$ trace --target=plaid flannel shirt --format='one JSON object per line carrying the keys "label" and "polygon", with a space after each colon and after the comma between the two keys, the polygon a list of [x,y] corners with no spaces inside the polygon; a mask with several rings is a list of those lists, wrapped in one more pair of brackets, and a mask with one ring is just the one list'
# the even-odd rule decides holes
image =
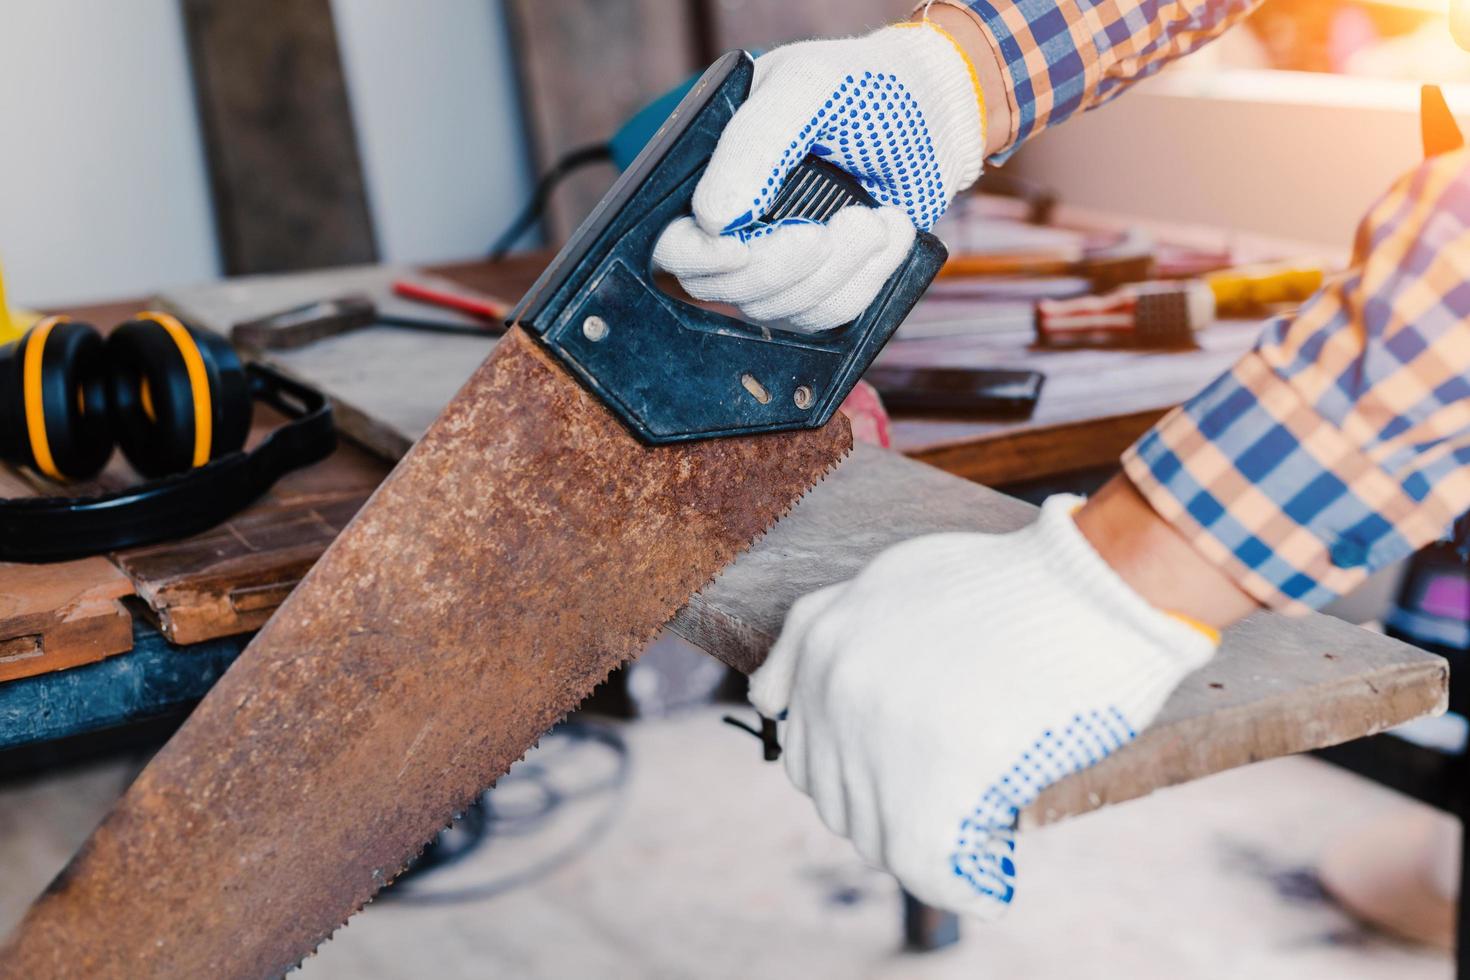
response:
{"label": "plaid flannel shirt", "polygon": [[1157,510],[1262,603],[1291,612],[1320,606],[1360,583],[1372,571],[1442,537],[1470,506],[1470,151],[1462,150],[1430,159],[1399,180],[1369,212],[1359,227],[1352,264],[1295,313],[1270,322],[1252,353],[1143,436],[1124,456],[1124,470]]}
{"label": "plaid flannel shirt", "polygon": [[[1124,470],[1157,511],[1263,604],[1292,613],[1320,606],[1357,585],[1371,572],[1442,536],[1470,506],[1470,150],[1434,157],[1396,183],[1365,217],[1358,234],[1352,266],[1293,314],[1271,321],[1254,350],[1189,402],[1164,418],[1123,455]],[[1012,127],[1001,160],[1029,137],[1083,109],[1094,107],[1221,33],[1252,11],[1259,0],[942,0],[972,10],[983,23],[1008,77]]]}
{"label": "plaid flannel shirt", "polygon": [[940,0],[973,11],[985,25],[991,43],[1010,78],[1006,94],[1011,110],[1011,131],[1004,150],[992,157],[998,163],[1009,157],[1028,137],[1073,115],[1115,97],[1131,83],[1155,73],[1167,63],[1200,47],[1249,14],[1261,0]]}

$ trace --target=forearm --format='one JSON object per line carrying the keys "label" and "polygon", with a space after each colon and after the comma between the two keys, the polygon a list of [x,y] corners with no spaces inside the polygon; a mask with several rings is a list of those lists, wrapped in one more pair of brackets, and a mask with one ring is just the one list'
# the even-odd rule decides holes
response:
{"label": "forearm", "polygon": [[1207,559],[1170,524],[1158,515],[1126,476],[1120,474],[1107,483],[1076,515],[1076,524],[1101,557],[1140,595],[1156,608],[1197,621],[1218,630],[1243,618],[1260,607],[1218,566]]}

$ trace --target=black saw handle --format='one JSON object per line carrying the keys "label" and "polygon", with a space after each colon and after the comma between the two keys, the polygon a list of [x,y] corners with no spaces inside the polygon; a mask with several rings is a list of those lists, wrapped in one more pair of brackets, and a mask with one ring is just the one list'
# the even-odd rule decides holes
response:
{"label": "black saw handle", "polygon": [[[690,213],[693,192],[725,126],[748,95],[753,75],[752,57],[739,51],[726,54],[710,67],[513,311],[510,320],[534,332],[559,360],[610,407],[639,439],[651,444],[816,427],[826,423],[936,275],[948,254],[940,240],[921,231],[909,256],[884,285],[871,306],[851,324],[816,334],[755,325],[678,300],[662,292],[653,281],[652,252],[660,233],[676,219]],[[839,169],[810,157],[791,174],[762,218],[772,220],[800,216],[822,221],[841,206],[874,203],[859,184]]]}

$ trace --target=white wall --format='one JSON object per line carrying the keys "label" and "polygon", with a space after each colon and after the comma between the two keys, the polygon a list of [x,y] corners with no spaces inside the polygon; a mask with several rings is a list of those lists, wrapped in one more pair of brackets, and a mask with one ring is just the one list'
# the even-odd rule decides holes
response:
{"label": "white wall", "polygon": [[[1171,221],[1200,223],[1324,245],[1345,251],[1351,246],[1353,231],[1368,207],[1397,177],[1421,160],[1418,85],[1409,82],[1263,71],[1222,73],[1166,73],[1096,110],[1078,116],[1034,138],[1010,166],[1057,189],[1063,202]],[[1470,90],[1446,88],[1451,109],[1470,110]]]}
{"label": "white wall", "polygon": [[387,261],[421,262],[465,258],[483,253],[524,203],[530,188],[526,142],[522,136],[513,68],[500,0],[332,0],[381,257]]}
{"label": "white wall", "polygon": [[214,276],[218,262],[201,148],[198,141],[177,0],[0,0],[0,249],[12,304],[42,305],[144,293],[156,287]]}
{"label": "white wall", "polygon": [[[219,268],[206,174],[191,91],[178,0],[0,0],[0,251],[12,304],[42,306],[134,295],[217,276]],[[530,185],[501,5],[497,0],[332,0],[381,254],[388,260],[412,262],[473,256],[483,251],[523,202]]]}

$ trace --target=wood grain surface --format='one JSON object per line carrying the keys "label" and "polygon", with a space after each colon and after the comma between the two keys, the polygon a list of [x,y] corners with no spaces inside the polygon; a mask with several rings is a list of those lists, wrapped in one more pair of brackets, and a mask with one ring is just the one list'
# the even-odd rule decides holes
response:
{"label": "wood grain surface", "polygon": [[231,275],[371,261],[377,257],[373,226],[329,0],[259,0],[248,5],[219,0],[183,0],[182,8],[215,210],[214,216],[224,269]]}
{"label": "wood grain surface", "polygon": [[103,557],[93,557],[71,562],[43,565],[0,563],[0,682],[85,664],[132,649],[132,622],[120,599],[135,591],[129,579]]}

